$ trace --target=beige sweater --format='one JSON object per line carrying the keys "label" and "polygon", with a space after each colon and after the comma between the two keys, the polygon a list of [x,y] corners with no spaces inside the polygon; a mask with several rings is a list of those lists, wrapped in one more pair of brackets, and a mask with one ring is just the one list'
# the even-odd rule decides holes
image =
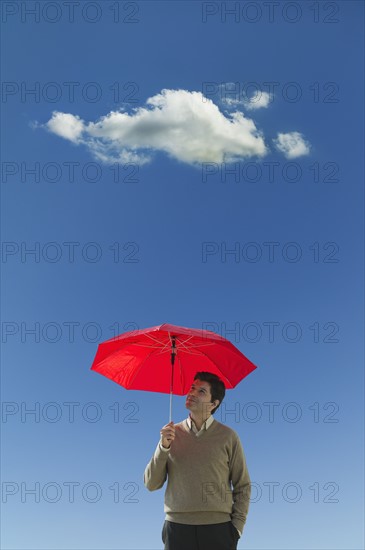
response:
{"label": "beige sweater", "polygon": [[175,438],[169,449],[163,449],[159,443],[144,473],[144,485],[151,491],[160,489],[168,478],[164,504],[165,519],[177,523],[198,525],[203,524],[223,523],[231,520],[241,535],[246,521],[251,493],[251,484],[243,449],[238,434],[231,428],[217,421],[211,416],[198,433],[194,432],[190,418],[175,424]]}

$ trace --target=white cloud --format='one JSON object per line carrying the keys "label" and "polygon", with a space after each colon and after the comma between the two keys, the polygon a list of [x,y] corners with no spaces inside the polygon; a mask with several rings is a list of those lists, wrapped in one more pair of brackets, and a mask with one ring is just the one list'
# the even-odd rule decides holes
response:
{"label": "white cloud", "polygon": [[292,159],[301,156],[309,154],[310,150],[310,143],[304,139],[302,134],[298,132],[291,132],[287,133],[278,133],[277,138],[273,140],[274,143],[277,149],[287,157],[285,158]]}
{"label": "white cloud", "polygon": [[148,99],[145,107],[136,108],[129,114],[124,111],[113,111],[94,122],[85,123],[80,117],[65,113],[53,112],[52,117],[45,125],[48,130],[75,143],[81,143],[88,147],[95,157],[104,162],[135,162],[144,163],[149,161],[153,152],[163,151],[177,160],[191,164],[206,162],[232,162],[237,160],[256,156],[261,157],[268,153],[262,133],[257,129],[252,119],[247,118],[240,112],[234,112],[227,116],[220,111],[218,106],[198,92],[193,91],[164,89],[158,94]]}
{"label": "white cloud", "polygon": [[69,114],[54,111],[51,119],[47,122],[46,127],[52,132],[59,136],[69,140],[73,142],[78,142],[84,130],[84,122],[80,118],[80,117]]}
{"label": "white cloud", "polygon": [[[144,164],[151,161],[154,153],[160,151],[179,161],[194,165],[204,162],[229,163],[253,157],[264,157],[270,150],[265,144],[263,133],[257,129],[253,120],[237,110],[228,114],[221,112],[216,104],[198,92],[193,91],[164,89],[158,94],[146,100],[146,106],[133,109],[129,113],[124,110],[112,111],[95,122],[85,122],[77,115],[54,111],[50,120],[45,124],[33,123],[34,128],[41,126],[53,133],[76,144],[86,146],[95,158],[105,163],[133,163]],[[289,159],[309,154],[311,145],[303,137],[301,133],[295,131],[287,133],[278,133],[276,139],[272,140],[276,148]],[[233,107],[243,106],[249,110],[267,108],[271,100],[270,94],[262,92],[247,100],[225,99],[225,104]]]}
{"label": "white cloud", "polygon": [[222,101],[229,106],[234,107],[241,106],[248,110],[256,110],[262,108],[267,108],[272,100],[272,95],[266,92],[259,91],[256,95],[253,96],[249,99],[238,99],[226,97]]}
{"label": "white cloud", "polygon": [[254,110],[262,108],[267,108],[272,98],[272,97],[269,93],[265,92],[261,92],[258,96],[254,96],[247,101],[245,103],[246,108],[250,110]]}

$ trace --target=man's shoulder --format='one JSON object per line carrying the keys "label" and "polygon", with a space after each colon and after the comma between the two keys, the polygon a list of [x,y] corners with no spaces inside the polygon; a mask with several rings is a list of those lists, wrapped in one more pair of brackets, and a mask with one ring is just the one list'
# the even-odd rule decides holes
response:
{"label": "man's shoulder", "polygon": [[220,422],[215,419],[214,418],[214,423],[212,424],[212,428],[215,424],[215,429],[219,431],[221,434],[225,436],[233,439],[238,438],[239,440],[239,436],[238,434],[234,429],[227,425]]}

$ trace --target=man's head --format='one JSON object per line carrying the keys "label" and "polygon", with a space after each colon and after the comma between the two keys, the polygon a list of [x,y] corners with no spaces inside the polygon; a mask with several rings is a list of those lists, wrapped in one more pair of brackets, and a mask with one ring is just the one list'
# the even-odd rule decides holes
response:
{"label": "man's head", "polygon": [[225,394],[225,387],[223,382],[219,378],[219,377],[209,372],[202,371],[195,374],[194,381],[188,393],[188,397],[191,396],[193,400],[192,402],[187,399],[187,406],[193,410],[198,408],[212,414],[217,410],[224,398]]}

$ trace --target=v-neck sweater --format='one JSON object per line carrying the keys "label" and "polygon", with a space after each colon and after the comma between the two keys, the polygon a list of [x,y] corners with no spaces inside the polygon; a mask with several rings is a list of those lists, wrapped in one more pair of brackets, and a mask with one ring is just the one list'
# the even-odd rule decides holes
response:
{"label": "v-neck sweater", "polygon": [[251,492],[251,484],[244,453],[238,434],[231,428],[214,419],[209,429],[199,431],[199,436],[190,429],[186,420],[175,424],[175,438],[168,449],[161,450],[160,441],[144,473],[144,484],[148,490],[152,491],[162,488],[167,478],[164,502],[165,519],[173,522],[192,525],[220,523],[231,521],[238,530],[242,533],[247,517]]}

